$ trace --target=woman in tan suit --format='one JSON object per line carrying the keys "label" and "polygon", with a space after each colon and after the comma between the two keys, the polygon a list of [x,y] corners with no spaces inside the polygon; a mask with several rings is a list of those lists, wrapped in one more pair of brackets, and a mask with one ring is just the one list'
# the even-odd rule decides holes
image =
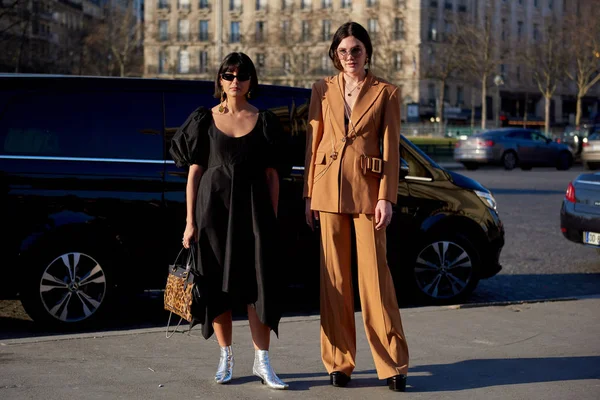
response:
{"label": "woman in tan suit", "polygon": [[400,94],[397,87],[375,76],[366,68],[372,56],[372,45],[367,31],[358,23],[350,22],[341,26],[335,34],[328,54],[340,73],[317,82],[313,85],[310,106],[305,165],[306,222],[313,230],[317,219],[321,224],[321,355],[333,386],[346,386],[355,367],[356,341],[351,265],[351,223],[355,227],[359,291],[365,327],[379,378],[386,379],[390,390],[405,391],[408,366],[408,350],[403,330],[393,282],[386,260],[386,228],[392,219],[392,204],[396,203],[399,172]]}

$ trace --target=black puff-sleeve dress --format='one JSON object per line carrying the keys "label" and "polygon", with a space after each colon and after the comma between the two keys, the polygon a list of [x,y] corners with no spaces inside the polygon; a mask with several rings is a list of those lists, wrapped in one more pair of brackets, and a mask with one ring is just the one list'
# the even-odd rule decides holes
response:
{"label": "black puff-sleeve dress", "polygon": [[170,150],[173,159],[180,168],[198,163],[204,170],[198,189],[195,214],[198,233],[197,273],[199,277],[193,310],[194,324],[201,323],[203,336],[207,339],[213,334],[212,320],[237,304],[250,304],[254,306],[260,320],[278,334],[278,325],[281,315],[281,288],[277,285],[283,264],[278,253],[278,227],[266,179],[266,168],[275,168],[281,178],[287,175],[290,167],[286,162],[286,149],[288,141],[276,115],[269,111],[261,111],[255,127],[244,136],[233,138],[218,130],[214,123],[211,110],[200,108],[194,111],[173,137]]}

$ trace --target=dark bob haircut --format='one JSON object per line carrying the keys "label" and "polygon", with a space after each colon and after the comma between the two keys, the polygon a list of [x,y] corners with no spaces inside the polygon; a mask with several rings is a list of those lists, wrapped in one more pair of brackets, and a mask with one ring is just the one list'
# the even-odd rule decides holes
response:
{"label": "dark bob haircut", "polygon": [[220,82],[221,74],[228,72],[238,71],[236,73],[247,73],[251,75],[249,92],[254,98],[258,92],[258,81],[256,69],[250,57],[241,52],[232,52],[225,57],[219,68],[215,81],[215,88],[214,97],[220,99],[222,93],[225,99],[226,93],[223,92]]}
{"label": "dark bob haircut", "polygon": [[368,32],[363,26],[355,22],[347,22],[339,27],[333,37],[329,52],[329,56],[332,60],[334,65],[338,70],[343,71],[343,68],[337,54],[337,48],[342,40],[348,37],[353,36],[365,45],[367,56],[367,64],[369,64],[372,57],[373,48]]}

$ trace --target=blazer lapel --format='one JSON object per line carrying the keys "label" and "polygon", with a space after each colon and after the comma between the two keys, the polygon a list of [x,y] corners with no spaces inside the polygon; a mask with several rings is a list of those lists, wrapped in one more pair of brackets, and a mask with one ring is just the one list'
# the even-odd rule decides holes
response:
{"label": "blazer lapel", "polygon": [[381,93],[384,88],[384,85],[380,85],[376,77],[369,71],[365,79],[365,82],[358,95],[355,103],[353,107],[351,119],[354,126],[356,127],[367,112],[373,105]]}
{"label": "blazer lapel", "polygon": [[328,82],[328,87],[325,96],[331,110],[331,114],[335,120],[334,124],[342,135],[345,133],[344,114],[343,82],[342,74],[341,72],[337,77],[332,77]]}

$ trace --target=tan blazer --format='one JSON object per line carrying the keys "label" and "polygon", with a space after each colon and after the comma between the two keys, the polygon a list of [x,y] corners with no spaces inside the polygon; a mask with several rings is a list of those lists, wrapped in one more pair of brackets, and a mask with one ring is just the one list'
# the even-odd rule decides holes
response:
{"label": "tan blazer", "polygon": [[[356,137],[345,141],[343,73],[318,81],[313,85],[309,110],[305,162],[304,187],[304,197],[311,197],[311,208],[315,210],[338,213],[350,213],[373,214],[377,201],[382,198],[396,204],[399,173],[400,101],[400,95],[398,87],[374,76],[369,72],[354,104],[348,131],[350,137],[354,136],[352,125],[356,132]],[[362,156],[383,158],[382,174],[378,174],[368,171],[364,173],[365,160]],[[330,157],[336,152],[338,157]]]}

